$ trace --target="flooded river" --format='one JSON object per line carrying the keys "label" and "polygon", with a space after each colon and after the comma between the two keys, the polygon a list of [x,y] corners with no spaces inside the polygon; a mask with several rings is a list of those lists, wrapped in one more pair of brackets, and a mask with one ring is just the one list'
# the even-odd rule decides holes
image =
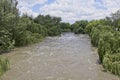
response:
{"label": "flooded river", "polygon": [[56,37],[47,37],[43,42],[30,46],[19,48],[12,51],[9,53],[1,55],[10,59],[10,69],[2,76],[2,80],[118,80],[120,79],[116,76],[109,73],[103,71],[103,69],[98,63],[98,59],[97,50],[91,46],[93,45],[90,44],[90,40],[88,36],[86,35],[76,35],[72,33],[64,33],[60,36]]}

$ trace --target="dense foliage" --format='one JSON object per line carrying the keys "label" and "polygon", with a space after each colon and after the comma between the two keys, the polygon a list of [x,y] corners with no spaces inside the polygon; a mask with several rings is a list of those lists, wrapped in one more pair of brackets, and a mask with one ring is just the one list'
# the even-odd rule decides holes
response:
{"label": "dense foliage", "polygon": [[73,24],[71,25],[72,31],[76,34],[82,33],[83,35],[85,32],[84,28],[85,30],[87,23],[88,25],[88,21],[86,20],[80,20],[82,21],[77,21]]}
{"label": "dense foliage", "polygon": [[61,34],[61,30],[60,26],[61,24],[60,25],[61,18],[57,17],[53,17],[49,15],[41,15],[37,16],[34,20],[33,18],[26,15],[27,14],[22,14],[24,15],[20,17],[19,14],[19,10],[18,12],[17,6],[18,2],[15,0],[1,0],[0,3],[0,53],[3,52],[9,51],[15,47],[13,46],[21,46],[28,45],[33,43],[40,42],[44,37],[49,36],[54,36],[59,35]]}
{"label": "dense foliage", "polygon": [[86,33],[90,35],[91,41],[91,42],[93,45],[94,46],[98,47],[98,51],[100,62],[101,63],[102,63],[104,68],[109,71],[115,74],[120,75],[120,32],[119,28],[120,30],[119,26],[120,22],[119,24],[120,20],[120,11],[115,12],[117,13],[112,14],[112,16],[110,17],[105,18],[107,19],[96,20],[90,21],[87,25],[85,29]]}
{"label": "dense foliage", "polygon": [[[16,46],[22,46],[32,44],[38,42],[39,42],[45,38],[43,37],[50,36],[54,36],[59,35],[61,34],[61,30],[60,25],[61,18],[57,17],[53,17],[48,15],[45,16],[41,15],[37,16],[34,20],[32,17],[28,16],[25,14],[24,14],[21,16],[19,16],[19,12],[17,8],[17,6],[18,2],[15,0],[0,0],[0,53],[6,52],[11,50],[12,49]],[[5,71],[7,70],[7,60],[4,60],[0,58],[0,75]]]}
{"label": "dense foliage", "polygon": [[15,42],[12,38],[13,33],[12,35],[13,26],[15,25],[15,20],[18,14],[17,12],[17,8],[14,8],[17,6],[17,2],[12,0],[8,1],[9,0],[1,0],[0,3],[0,52],[8,51],[14,47],[14,44]]}
{"label": "dense foliage", "polygon": [[72,30],[71,25],[69,23],[65,23],[63,21],[60,25],[61,31],[64,32],[71,32]]}
{"label": "dense foliage", "polygon": [[47,34],[45,35],[50,36],[54,36],[62,34],[61,33],[60,24],[61,18],[57,17],[53,17],[49,15],[44,15],[46,16],[42,15],[40,15],[34,19],[34,22],[41,25],[45,27],[46,29]]}

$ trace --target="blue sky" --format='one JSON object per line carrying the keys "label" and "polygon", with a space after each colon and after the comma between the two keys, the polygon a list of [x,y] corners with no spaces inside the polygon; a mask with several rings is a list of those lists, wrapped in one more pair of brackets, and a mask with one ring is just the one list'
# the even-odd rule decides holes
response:
{"label": "blue sky", "polygon": [[87,20],[98,19],[104,18],[105,16],[109,16],[110,14],[111,13],[112,13],[118,10],[119,8],[120,10],[120,3],[119,5],[120,0],[18,0],[19,2],[18,7],[21,13],[22,15],[22,13],[26,13],[31,16],[31,14],[34,18],[35,17],[40,14],[45,15],[50,14],[48,15],[54,16],[61,17],[63,22],[68,22],[72,23],[78,20],[87,19]]}
{"label": "blue sky", "polygon": [[39,4],[39,3],[35,5],[31,8],[32,10],[33,11],[39,13],[40,13],[40,10],[39,9],[43,6],[47,4],[51,4],[56,0],[49,0],[47,1],[43,4]]}

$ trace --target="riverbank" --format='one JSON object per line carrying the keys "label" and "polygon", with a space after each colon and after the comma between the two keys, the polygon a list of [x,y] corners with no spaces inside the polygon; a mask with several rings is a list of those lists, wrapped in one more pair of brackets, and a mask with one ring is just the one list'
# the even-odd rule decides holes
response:
{"label": "riverbank", "polygon": [[10,61],[10,70],[7,71],[2,77],[3,80],[118,80],[120,79],[116,76],[102,71],[103,69],[97,62],[99,58],[98,57],[97,51],[96,49],[92,47],[89,37],[85,35],[76,35],[72,33],[65,33],[60,36],[54,37],[48,37],[42,42],[38,44],[17,49],[7,54],[1,55],[4,57],[8,57]]}

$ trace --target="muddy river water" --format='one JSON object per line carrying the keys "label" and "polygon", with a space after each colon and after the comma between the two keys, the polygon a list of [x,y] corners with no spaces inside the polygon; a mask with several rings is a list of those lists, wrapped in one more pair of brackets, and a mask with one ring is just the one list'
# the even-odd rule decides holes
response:
{"label": "muddy river water", "polygon": [[10,62],[10,69],[2,76],[2,80],[119,80],[119,78],[118,77],[114,75],[103,71],[103,70],[102,66],[98,64],[98,57],[96,48],[93,48],[91,44],[90,45],[90,40],[88,36],[86,35],[77,35],[73,33],[64,33],[60,36],[54,37],[47,37],[43,42],[30,46],[23,47],[19,48],[17,48],[9,53],[1,55],[4,57],[5,57],[9,58]]}

